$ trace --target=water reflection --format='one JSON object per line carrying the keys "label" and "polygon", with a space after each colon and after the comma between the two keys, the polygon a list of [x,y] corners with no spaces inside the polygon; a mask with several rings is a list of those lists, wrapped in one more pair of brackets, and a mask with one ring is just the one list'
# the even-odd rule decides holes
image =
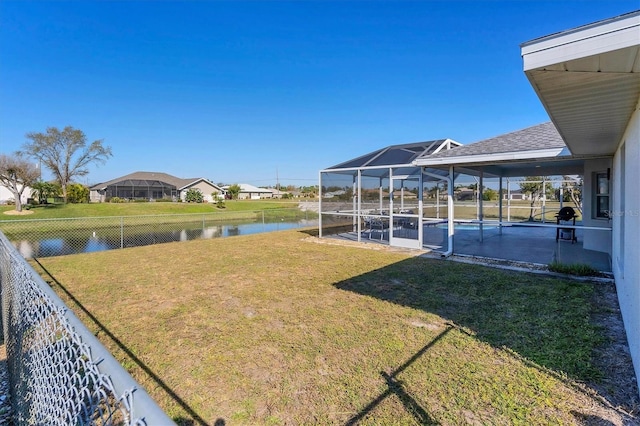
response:
{"label": "water reflection", "polygon": [[50,233],[40,239],[13,241],[14,245],[24,258],[56,256],[107,250],[170,242],[217,238],[268,232],[317,225],[317,221],[302,220],[294,222],[257,223],[237,224],[221,224],[212,226],[187,228],[168,230],[159,230],[153,225],[145,225],[134,227],[126,227],[121,235],[120,230],[106,229],[91,231],[62,231],[57,235]]}

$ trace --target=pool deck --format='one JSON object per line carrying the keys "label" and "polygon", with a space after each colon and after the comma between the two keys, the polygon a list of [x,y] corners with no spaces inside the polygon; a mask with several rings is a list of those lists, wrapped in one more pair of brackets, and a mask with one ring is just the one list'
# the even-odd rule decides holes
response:
{"label": "pool deck", "polygon": [[[556,241],[556,232],[554,228],[547,228],[516,226],[506,226],[501,230],[495,226],[484,229],[482,241],[479,230],[456,229],[454,237],[454,254],[546,265],[554,261],[566,264],[580,263],[587,264],[602,272],[612,272],[610,257],[607,253],[584,249],[582,242],[583,233],[581,229],[576,230],[577,243],[570,240],[562,240]],[[424,244],[423,249],[438,252],[447,252],[447,230],[427,225],[424,229]],[[361,234],[361,242],[366,243],[388,244],[388,231],[366,231]],[[357,240],[357,233],[351,232],[336,235],[335,237],[353,240]]]}

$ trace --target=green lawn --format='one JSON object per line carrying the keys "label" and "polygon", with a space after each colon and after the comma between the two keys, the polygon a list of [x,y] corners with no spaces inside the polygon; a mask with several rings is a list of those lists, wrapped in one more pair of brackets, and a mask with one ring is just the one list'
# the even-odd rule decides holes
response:
{"label": "green lawn", "polygon": [[[31,210],[33,213],[26,215],[14,215],[4,214],[0,215],[0,220],[10,220],[90,217],[105,216],[127,216],[173,214],[203,213],[258,210],[285,208],[294,208],[298,206],[298,201],[278,200],[226,200],[223,209],[217,208],[215,204],[199,203],[147,202],[68,204],[60,204],[45,206],[37,206]],[[14,210],[15,206],[0,206],[0,213]]]}
{"label": "green lawn", "polygon": [[221,418],[228,424],[448,424],[579,424],[586,418],[616,419],[617,411],[602,404],[589,387],[604,375],[592,358],[595,349],[606,343],[602,331],[589,320],[600,308],[591,284],[424,258],[382,247],[331,244],[296,230],[221,239],[192,241],[62,257],[41,259],[42,264],[71,295],[102,324],[96,326],[57,284],[53,286],[122,363],[172,417],[182,424],[212,424]]}

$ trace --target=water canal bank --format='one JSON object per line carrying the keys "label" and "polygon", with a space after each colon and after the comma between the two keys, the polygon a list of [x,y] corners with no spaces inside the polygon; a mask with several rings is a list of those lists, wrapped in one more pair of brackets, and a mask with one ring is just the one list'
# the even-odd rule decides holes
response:
{"label": "water canal bank", "polygon": [[295,209],[280,209],[266,211],[243,213],[241,217],[213,215],[170,215],[115,217],[98,217],[74,219],[0,221],[0,229],[25,258],[57,256],[140,246],[163,243],[200,239],[221,238],[313,226],[317,226],[317,215]]}

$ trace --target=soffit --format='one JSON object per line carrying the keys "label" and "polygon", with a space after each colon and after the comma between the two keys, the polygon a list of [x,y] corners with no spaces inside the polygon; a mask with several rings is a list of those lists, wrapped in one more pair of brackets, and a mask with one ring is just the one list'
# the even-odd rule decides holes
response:
{"label": "soffit", "polygon": [[637,107],[640,95],[640,12],[631,14],[588,26],[583,31],[579,29],[524,44],[522,49],[525,73],[563,139],[573,154],[584,155],[608,155],[613,154],[623,136],[631,116]]}

